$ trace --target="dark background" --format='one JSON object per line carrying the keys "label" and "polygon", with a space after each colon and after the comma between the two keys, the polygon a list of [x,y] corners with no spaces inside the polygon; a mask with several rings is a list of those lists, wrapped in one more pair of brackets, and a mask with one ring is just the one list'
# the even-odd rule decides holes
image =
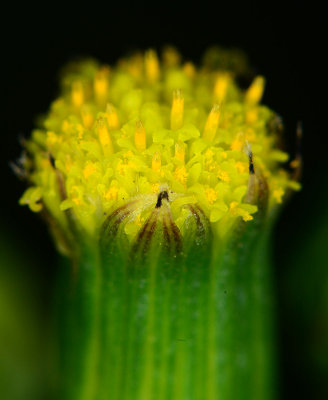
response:
{"label": "dark background", "polygon": [[327,74],[322,61],[327,51],[324,39],[325,19],[322,5],[312,2],[306,6],[299,2],[230,2],[161,2],[156,6],[141,2],[126,1],[119,4],[107,4],[107,8],[95,3],[59,6],[52,3],[34,9],[13,5],[13,9],[2,15],[2,65],[5,69],[1,76],[1,86],[4,90],[5,101],[2,107],[0,152],[1,174],[1,231],[17,243],[17,250],[35,261],[27,271],[22,264],[13,268],[19,280],[28,280],[41,322],[40,326],[46,326],[51,308],[51,292],[55,278],[56,255],[44,224],[26,208],[18,207],[17,202],[25,186],[15,178],[8,165],[10,160],[14,160],[20,155],[19,135],[28,136],[33,128],[36,115],[46,111],[57,93],[58,83],[57,78],[59,69],[72,58],[88,55],[111,64],[130,50],[137,48],[145,49],[153,47],[159,50],[165,44],[174,44],[186,58],[198,63],[204,50],[214,44],[243,49],[248,55],[254,70],[266,76],[267,86],[263,102],[283,116],[287,148],[293,154],[297,121],[302,120],[304,129],[303,153],[304,161],[303,191],[295,196],[283,211],[283,216],[276,229],[274,253],[276,286],[278,295],[278,317],[281,369],[281,398],[328,398],[327,374],[309,355],[312,341],[311,319],[302,317],[303,305],[310,316],[315,312],[319,298],[312,293],[323,290],[318,271],[302,271],[303,277],[312,274],[315,289],[308,298],[304,297],[303,284],[289,286],[301,279],[296,266],[290,263],[292,251],[299,252],[303,237],[310,234],[315,216],[324,207],[327,179],[327,147],[324,103],[321,98]]}

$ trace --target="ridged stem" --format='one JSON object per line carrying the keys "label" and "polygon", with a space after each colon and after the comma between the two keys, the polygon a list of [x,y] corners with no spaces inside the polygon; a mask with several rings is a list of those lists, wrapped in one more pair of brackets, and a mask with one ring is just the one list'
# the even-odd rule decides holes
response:
{"label": "ridged stem", "polygon": [[225,244],[209,236],[203,242],[195,234],[191,245],[182,254],[175,256],[149,248],[147,257],[126,257],[115,238],[86,249],[79,260],[75,277],[71,282],[69,304],[66,308],[67,318],[62,327],[68,334],[64,336],[62,349],[63,371],[61,398],[71,400],[79,399],[142,400],[192,400],[273,399],[275,395],[274,335],[271,267],[269,261],[270,227],[256,220],[248,223],[241,222],[233,236]]}

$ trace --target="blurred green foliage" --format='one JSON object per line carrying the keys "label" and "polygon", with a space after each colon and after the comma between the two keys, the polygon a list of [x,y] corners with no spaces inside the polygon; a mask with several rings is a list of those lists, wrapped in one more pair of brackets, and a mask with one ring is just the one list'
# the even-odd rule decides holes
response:
{"label": "blurred green foliage", "polygon": [[3,228],[0,233],[0,399],[5,400],[35,400],[49,398],[45,396],[47,376],[49,372],[49,351],[47,325],[42,317],[40,300],[37,286],[39,282],[34,279],[32,265],[33,261],[37,262],[37,255],[31,256],[22,243],[18,243],[16,238]]}
{"label": "blurred green foliage", "polygon": [[[291,230],[291,236],[285,246],[283,253],[278,256],[278,261],[282,270],[279,285],[281,289],[280,304],[282,339],[284,345],[283,356],[284,367],[287,374],[284,379],[296,383],[304,379],[302,398],[321,399],[328,399],[328,206],[326,201],[327,197],[323,191],[318,195],[309,202],[309,188],[305,187],[306,193],[300,199],[301,207],[297,206],[298,216]],[[285,233],[284,237],[289,236]]]}

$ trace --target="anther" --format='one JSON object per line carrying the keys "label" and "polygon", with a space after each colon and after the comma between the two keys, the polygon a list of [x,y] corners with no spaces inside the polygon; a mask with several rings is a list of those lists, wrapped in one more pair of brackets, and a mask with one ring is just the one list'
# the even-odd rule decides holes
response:
{"label": "anther", "polygon": [[225,99],[227,91],[229,80],[229,75],[227,74],[223,74],[223,73],[219,75],[216,81],[214,89],[214,97],[217,102],[220,103]]}
{"label": "anther", "polygon": [[186,74],[188,78],[192,79],[194,78],[196,74],[196,70],[194,65],[190,62],[186,62],[183,67],[183,70],[185,74]]}
{"label": "anther", "polygon": [[257,76],[253,81],[250,86],[247,90],[245,94],[245,102],[250,105],[255,105],[259,103],[262,97],[264,91],[265,85],[265,81],[264,77],[260,76]]}
{"label": "anther", "polygon": [[97,121],[97,128],[99,139],[105,155],[108,155],[113,153],[113,147],[112,143],[106,124],[105,120],[103,118],[99,118]]}
{"label": "anther", "polygon": [[92,126],[94,119],[93,115],[90,110],[87,106],[83,106],[81,110],[81,115],[84,127],[88,129],[90,129]]}
{"label": "anther", "polygon": [[119,129],[120,125],[119,119],[115,108],[112,104],[107,104],[106,110],[106,114],[108,126],[110,130]]}
{"label": "anther", "polygon": [[181,89],[178,89],[173,92],[173,99],[171,111],[171,128],[172,130],[176,130],[182,127],[183,123],[184,105],[184,97],[183,97]]}
{"label": "anther", "polygon": [[103,67],[105,68],[103,68],[96,72],[94,80],[94,91],[97,102],[102,102],[106,101],[106,98],[108,90],[108,82],[109,68]]}
{"label": "anther", "polygon": [[72,87],[72,92],[71,94],[72,102],[75,107],[79,107],[83,104],[84,100],[84,95],[83,86],[81,81],[74,81]]}
{"label": "anther", "polygon": [[175,145],[175,157],[179,160],[184,163],[185,161],[185,147],[183,142],[177,142]]}
{"label": "anther", "polygon": [[166,46],[163,51],[162,57],[164,65],[168,67],[173,67],[179,65],[181,61],[181,57],[177,50],[174,47],[170,46]]}
{"label": "anther", "polygon": [[220,106],[216,103],[212,108],[208,116],[204,129],[203,134],[203,138],[209,141],[213,141],[215,137],[216,131],[218,127],[220,118]]}
{"label": "anther", "polygon": [[157,172],[161,169],[161,156],[159,152],[155,152],[152,159],[152,169]]}
{"label": "anther", "polygon": [[159,76],[159,63],[156,52],[154,50],[150,50],[146,52],[145,57],[145,70],[148,81],[152,83],[158,80]]}
{"label": "anther", "polygon": [[137,121],[135,127],[134,141],[136,146],[137,150],[142,151],[146,149],[146,134],[145,129],[141,121]]}

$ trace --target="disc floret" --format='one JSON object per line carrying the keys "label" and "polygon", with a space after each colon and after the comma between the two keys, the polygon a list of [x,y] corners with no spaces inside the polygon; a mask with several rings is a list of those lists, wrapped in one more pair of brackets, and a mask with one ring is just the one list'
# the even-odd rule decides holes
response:
{"label": "disc floret", "polygon": [[[158,197],[164,187],[168,194],[168,202],[174,223],[182,231],[192,205],[200,207],[212,224],[214,232],[224,236],[236,220],[251,221],[258,208],[258,203],[249,199],[250,185],[257,185],[258,179],[265,179],[270,208],[282,201],[287,190],[298,186],[280,166],[288,160],[288,155],[277,148],[277,135],[268,128],[275,117],[274,112],[260,104],[265,82],[263,77],[257,76],[246,91],[239,89],[231,72],[221,69],[197,68],[190,62],[181,64],[176,52],[165,52],[162,63],[153,50],[121,60],[114,68],[103,66],[94,61],[85,61],[71,66],[64,75],[61,95],[52,104],[39,129],[34,131],[26,146],[29,157],[27,168],[30,185],[20,200],[21,204],[28,204],[32,211],[46,210],[64,231],[69,230],[68,211],[79,229],[93,235],[99,230],[107,215],[128,203],[133,203],[133,210],[125,231],[130,239],[134,239],[143,222],[147,220],[158,202]],[[250,167],[255,175],[262,178],[250,179]],[[252,154],[252,166],[249,158],[250,150]]]}

